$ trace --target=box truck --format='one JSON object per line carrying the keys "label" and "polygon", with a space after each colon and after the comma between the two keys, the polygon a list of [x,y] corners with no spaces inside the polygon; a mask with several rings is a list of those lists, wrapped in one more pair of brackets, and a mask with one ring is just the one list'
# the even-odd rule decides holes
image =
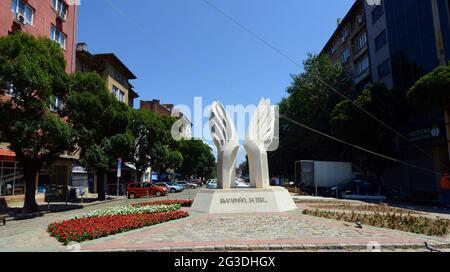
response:
{"label": "box truck", "polygon": [[352,172],[352,163],[348,162],[315,161],[308,160],[297,161],[295,167],[295,172],[296,182],[302,186],[308,189],[318,189],[329,188],[335,186],[339,184],[347,183],[351,181],[353,177]]}

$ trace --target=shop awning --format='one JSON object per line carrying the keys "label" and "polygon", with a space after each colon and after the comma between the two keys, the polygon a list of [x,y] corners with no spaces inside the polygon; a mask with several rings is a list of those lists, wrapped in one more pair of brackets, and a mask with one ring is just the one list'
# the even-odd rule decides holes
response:
{"label": "shop awning", "polygon": [[15,152],[12,151],[8,149],[0,148],[0,160],[9,161],[14,161],[16,156]]}

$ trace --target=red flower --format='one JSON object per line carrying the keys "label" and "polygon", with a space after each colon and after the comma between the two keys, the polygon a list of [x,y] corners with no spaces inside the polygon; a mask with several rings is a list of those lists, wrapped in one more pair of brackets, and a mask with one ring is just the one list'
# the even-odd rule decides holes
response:
{"label": "red flower", "polygon": [[48,232],[54,237],[65,244],[74,241],[80,242],[94,239],[110,235],[144,227],[185,217],[189,215],[186,211],[173,211],[172,212],[158,213],[151,214],[147,213],[123,215],[106,216],[100,217],[75,219],[58,223],[53,223],[48,226]]}

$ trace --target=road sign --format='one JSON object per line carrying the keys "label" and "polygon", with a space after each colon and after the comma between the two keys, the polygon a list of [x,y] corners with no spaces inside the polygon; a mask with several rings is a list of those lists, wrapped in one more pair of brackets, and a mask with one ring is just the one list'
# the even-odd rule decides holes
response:
{"label": "road sign", "polygon": [[119,178],[121,177],[122,169],[122,159],[120,158],[118,159],[117,168],[117,177]]}

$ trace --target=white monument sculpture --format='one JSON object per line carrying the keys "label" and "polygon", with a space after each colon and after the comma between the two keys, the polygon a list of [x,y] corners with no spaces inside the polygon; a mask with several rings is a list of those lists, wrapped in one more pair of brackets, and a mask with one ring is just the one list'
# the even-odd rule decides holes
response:
{"label": "white monument sculpture", "polygon": [[192,210],[205,213],[242,213],[265,212],[282,212],[296,209],[296,206],[289,193],[284,187],[270,187],[267,155],[267,151],[273,151],[276,144],[275,134],[278,124],[278,119],[276,108],[270,105],[270,100],[262,99],[258,106],[254,115],[251,120],[244,144],[249,161],[250,181],[250,188],[235,188],[236,157],[239,147],[239,142],[235,126],[223,106],[218,102],[214,102],[211,107],[210,127],[212,136],[218,152],[217,163],[217,189],[206,189],[199,191],[192,206]]}

